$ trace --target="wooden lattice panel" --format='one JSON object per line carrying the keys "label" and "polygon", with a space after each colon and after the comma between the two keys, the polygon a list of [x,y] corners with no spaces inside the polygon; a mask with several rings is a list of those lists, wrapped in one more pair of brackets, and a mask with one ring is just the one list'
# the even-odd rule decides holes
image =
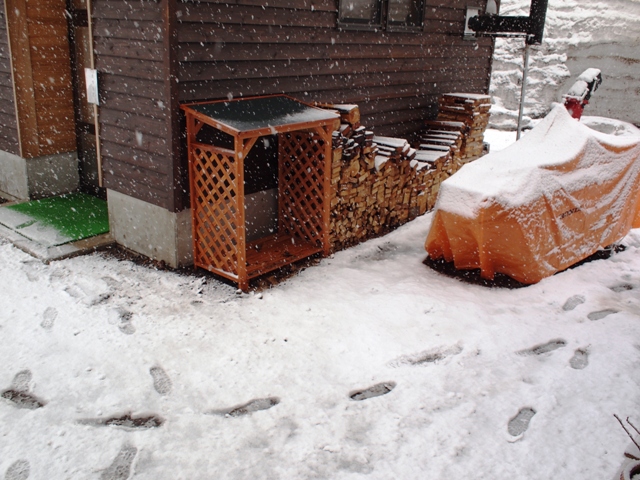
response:
{"label": "wooden lattice panel", "polygon": [[279,232],[297,237],[307,241],[315,241],[319,246],[322,242],[322,236],[326,227],[323,217],[324,185],[325,141],[315,132],[298,131],[290,133],[280,134],[278,139],[279,157]]}
{"label": "wooden lattice panel", "polygon": [[225,272],[233,276],[238,276],[238,195],[236,181],[238,174],[233,151],[196,143],[192,148],[190,159],[190,173],[193,192],[192,203],[194,227],[194,263],[203,268]]}

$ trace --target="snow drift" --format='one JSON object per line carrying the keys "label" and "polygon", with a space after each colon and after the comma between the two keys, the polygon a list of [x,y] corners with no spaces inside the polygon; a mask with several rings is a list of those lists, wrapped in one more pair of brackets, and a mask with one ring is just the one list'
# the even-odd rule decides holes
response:
{"label": "snow drift", "polygon": [[[638,87],[638,67],[640,60],[640,0],[549,0],[544,36],[542,45],[532,47],[523,123],[528,128],[549,113],[551,103],[560,102],[579,74],[589,67],[596,67],[602,71],[604,81],[586,111],[590,114],[619,119],[640,126],[640,114],[637,106],[640,95]],[[491,124],[494,128],[515,129],[519,106],[522,76],[524,40],[511,38],[497,38],[492,69],[491,92],[494,104],[492,109]],[[528,15],[530,0],[501,0],[500,5],[500,15]]]}
{"label": "snow drift", "polygon": [[620,240],[631,228],[640,226],[638,199],[640,188],[640,130],[621,121],[614,134],[602,133],[574,120],[562,106],[557,106],[528,135],[505,150],[484,157],[466,166],[442,184],[425,247],[432,258],[443,258],[454,263],[460,269],[480,268],[483,277],[492,279],[497,271],[524,283],[535,283]]}

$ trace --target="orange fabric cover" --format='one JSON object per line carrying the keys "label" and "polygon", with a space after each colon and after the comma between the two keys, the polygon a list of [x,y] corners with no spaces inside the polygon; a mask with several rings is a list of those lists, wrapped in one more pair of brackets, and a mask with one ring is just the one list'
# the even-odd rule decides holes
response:
{"label": "orange fabric cover", "polygon": [[486,156],[465,166],[441,185],[425,247],[430,257],[453,261],[458,269],[480,269],[484,278],[492,279],[497,271],[524,283],[535,283],[622,239],[632,227],[640,227],[639,197],[640,187],[640,131],[631,125],[620,122],[624,135],[603,134],[573,119],[562,106],[557,106],[526,136],[506,149]]}

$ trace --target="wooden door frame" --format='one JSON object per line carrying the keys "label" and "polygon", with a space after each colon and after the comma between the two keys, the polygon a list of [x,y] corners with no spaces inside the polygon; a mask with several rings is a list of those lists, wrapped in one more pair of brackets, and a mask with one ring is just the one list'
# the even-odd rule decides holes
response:
{"label": "wooden door frame", "polygon": [[94,119],[93,124],[88,124],[80,121],[82,114],[82,108],[77,93],[80,88],[78,80],[80,75],[84,75],[84,71],[79,71],[79,67],[76,52],[75,27],[88,27],[89,44],[89,67],[95,70],[95,60],[93,40],[93,34],[91,0],[86,0],[86,10],[78,11],[73,6],[73,0],[66,0],[67,10],[70,14],[68,17],[68,33],[71,63],[72,79],[74,94],[73,98],[75,119],[74,123],[76,134],[76,145],[80,169],[82,161],[82,134],[89,133],[95,136],[96,159],[98,174],[98,187],[103,188],[103,182],[102,161],[100,148],[100,144],[98,114],[98,105],[92,104]]}

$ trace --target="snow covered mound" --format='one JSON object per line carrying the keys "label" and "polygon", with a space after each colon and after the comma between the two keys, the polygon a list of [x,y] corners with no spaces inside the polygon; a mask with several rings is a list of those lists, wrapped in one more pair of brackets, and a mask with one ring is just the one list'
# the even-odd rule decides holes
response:
{"label": "snow covered mound", "polygon": [[[525,108],[525,125],[532,125],[532,120],[544,117],[550,110],[553,102],[559,102],[581,72],[590,67],[602,70],[603,82],[586,110],[589,114],[620,119],[638,125],[640,121],[640,112],[636,107],[640,99],[640,84],[637,73],[640,60],[640,0],[612,0],[605,2],[598,0],[549,0],[544,37],[542,45],[532,47]],[[524,40],[497,38],[491,83],[491,93],[494,97],[491,124],[492,128],[515,129],[521,87]],[[530,0],[502,0],[499,14],[506,15],[528,15]]]}
{"label": "snow covered mound", "polygon": [[434,220],[425,245],[430,256],[455,262],[457,268],[480,268],[485,278],[492,278],[496,272],[504,273],[524,283],[533,283],[568,267],[598,250],[620,240],[634,224],[639,227],[638,198],[640,190],[640,131],[632,125],[605,119],[588,119],[588,124],[607,127],[616,134],[603,133],[571,118],[564,107],[557,105],[548,116],[520,141],[503,150],[486,156],[465,166],[442,184],[435,208]]}

